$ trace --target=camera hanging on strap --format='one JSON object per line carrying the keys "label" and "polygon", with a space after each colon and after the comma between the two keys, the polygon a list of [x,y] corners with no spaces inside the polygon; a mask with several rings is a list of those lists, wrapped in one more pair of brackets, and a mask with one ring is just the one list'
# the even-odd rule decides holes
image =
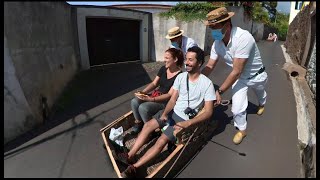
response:
{"label": "camera hanging on strap", "polygon": [[189,116],[189,120],[190,119],[194,118],[197,114],[196,110],[195,110],[191,108],[190,109],[189,102],[190,104],[189,99],[189,75],[187,74],[186,82],[187,86],[188,100],[188,106],[184,111],[185,114]]}

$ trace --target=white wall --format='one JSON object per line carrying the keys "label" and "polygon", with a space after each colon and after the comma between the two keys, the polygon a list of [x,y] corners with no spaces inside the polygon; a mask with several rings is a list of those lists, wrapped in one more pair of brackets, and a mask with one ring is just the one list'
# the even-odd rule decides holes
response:
{"label": "white wall", "polygon": [[296,1],[292,1],[291,4],[290,14],[289,19],[289,25],[291,23],[296,16],[300,11],[300,9],[297,10],[295,9]]}
{"label": "white wall", "polygon": [[179,21],[175,19],[169,18],[171,19],[164,18],[159,16],[159,13],[154,13],[153,15],[152,13],[153,29],[153,38],[151,46],[151,55],[152,53],[151,60],[154,61],[163,61],[163,56],[165,51],[169,48],[170,44],[170,40],[166,39],[165,37],[167,34],[168,29],[179,25],[180,29],[184,30],[184,34],[182,35],[185,35],[195,40],[195,41],[199,46],[200,48],[204,49],[205,37],[206,31],[206,27],[202,22],[198,21],[189,22],[189,23]]}

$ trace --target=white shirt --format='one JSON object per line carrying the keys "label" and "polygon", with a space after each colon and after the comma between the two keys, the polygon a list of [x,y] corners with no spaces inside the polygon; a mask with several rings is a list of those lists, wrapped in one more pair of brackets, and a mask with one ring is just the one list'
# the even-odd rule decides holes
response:
{"label": "white shirt", "polygon": [[[200,73],[200,75],[196,81],[194,82],[189,81],[189,107],[196,110],[198,112],[204,105],[205,101],[212,101],[216,100],[215,90],[212,81],[204,75]],[[185,120],[189,119],[188,115],[185,114],[184,111],[188,106],[188,98],[187,83],[187,78],[188,72],[183,72],[178,75],[175,80],[173,85],[173,89],[178,90],[179,94],[178,98],[174,107],[174,111],[177,115]]]}
{"label": "white shirt", "polygon": [[[182,36],[182,45],[181,49],[183,52],[184,56],[186,55],[187,51],[189,48],[194,46],[198,46],[193,39],[186,36]],[[170,48],[175,48],[174,46],[170,45]]]}
{"label": "white shirt", "polygon": [[239,79],[246,79],[254,75],[263,65],[259,50],[255,41],[252,35],[246,30],[244,30],[239,27],[232,27],[229,43],[225,46],[224,42],[219,40],[215,40],[212,46],[210,55],[210,59],[216,60],[223,59],[228,66],[233,67],[233,58],[245,58],[247,62],[241,75]]}

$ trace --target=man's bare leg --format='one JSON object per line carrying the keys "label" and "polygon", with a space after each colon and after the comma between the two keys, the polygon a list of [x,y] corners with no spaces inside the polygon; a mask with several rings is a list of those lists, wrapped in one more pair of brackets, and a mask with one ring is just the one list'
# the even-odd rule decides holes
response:
{"label": "man's bare leg", "polygon": [[148,137],[153,131],[159,127],[157,120],[153,119],[151,119],[151,120],[145,123],[142,130],[138,136],[137,140],[136,141],[131,149],[128,154],[128,157],[129,159],[133,157],[145,143],[148,138]]}
{"label": "man's bare leg", "polygon": [[165,134],[162,134],[154,145],[138,160],[133,166],[137,168],[142,166],[142,165],[146,163],[158,155],[169,141],[169,140]]}

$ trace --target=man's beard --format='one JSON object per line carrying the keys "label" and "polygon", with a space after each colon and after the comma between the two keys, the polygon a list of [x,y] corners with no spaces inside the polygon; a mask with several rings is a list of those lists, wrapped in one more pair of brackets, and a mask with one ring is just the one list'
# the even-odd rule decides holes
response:
{"label": "man's beard", "polygon": [[[199,71],[198,70],[196,67],[192,66],[190,66],[186,65],[186,71],[191,74],[194,74]],[[192,69],[188,70],[188,67]]]}

